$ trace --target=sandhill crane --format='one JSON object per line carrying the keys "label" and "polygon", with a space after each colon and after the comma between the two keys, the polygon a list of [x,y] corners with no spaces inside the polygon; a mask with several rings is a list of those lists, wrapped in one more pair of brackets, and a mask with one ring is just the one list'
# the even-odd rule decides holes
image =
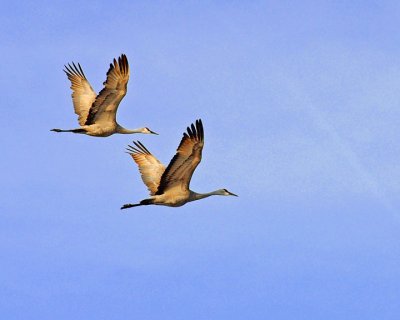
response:
{"label": "sandhill crane", "polygon": [[112,65],[111,63],[107,75],[107,80],[103,83],[104,87],[97,96],[95,92],[88,81],[79,63],[77,67],[74,63],[66,65],[64,71],[71,82],[72,98],[75,112],[78,116],[78,120],[80,128],[68,130],[56,129],[50,130],[57,132],[70,132],[84,134],[99,137],[106,137],[115,133],[126,134],[138,133],[151,134],[157,134],[146,127],[131,130],[122,127],[116,121],[116,115],[119,104],[126,94],[129,77],[129,65],[126,55],[122,53],[117,62],[115,58]]}
{"label": "sandhill crane", "polygon": [[150,193],[151,197],[141,201],[137,204],[125,204],[120,208],[123,209],[145,205],[161,205],[173,207],[182,206],[188,202],[202,199],[213,195],[232,196],[238,196],[225,189],[221,189],[211,192],[202,194],[194,192],[189,189],[190,180],[194,171],[201,160],[204,141],[204,134],[202,120],[196,120],[196,124],[191,124],[191,127],[187,127],[187,133],[184,133],[176,154],[171,161],[166,169],[162,163],[153,155],[149,151],[140,141],[134,142],[135,147],[129,145],[127,149],[129,153],[138,166],[143,181]]}

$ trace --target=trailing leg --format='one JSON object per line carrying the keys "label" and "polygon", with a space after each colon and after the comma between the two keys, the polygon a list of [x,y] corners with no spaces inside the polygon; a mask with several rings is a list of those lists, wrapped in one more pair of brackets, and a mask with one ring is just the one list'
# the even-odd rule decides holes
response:
{"label": "trailing leg", "polygon": [[83,134],[87,132],[85,129],[78,128],[78,129],[65,130],[61,129],[52,129],[49,131],[58,132],[68,132],[79,133]]}
{"label": "trailing leg", "polygon": [[125,204],[119,209],[123,210],[121,209],[126,209],[130,208],[144,205],[148,205],[153,204],[153,203],[152,199],[144,199],[146,200],[142,200],[140,203],[136,204]]}

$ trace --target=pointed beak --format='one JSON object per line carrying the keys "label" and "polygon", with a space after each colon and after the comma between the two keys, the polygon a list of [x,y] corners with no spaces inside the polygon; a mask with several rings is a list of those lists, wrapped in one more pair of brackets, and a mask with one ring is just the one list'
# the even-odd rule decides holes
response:
{"label": "pointed beak", "polygon": [[159,135],[159,134],[153,131],[149,130],[151,134]]}
{"label": "pointed beak", "polygon": [[229,194],[230,195],[238,197],[239,196],[231,192],[228,192]]}

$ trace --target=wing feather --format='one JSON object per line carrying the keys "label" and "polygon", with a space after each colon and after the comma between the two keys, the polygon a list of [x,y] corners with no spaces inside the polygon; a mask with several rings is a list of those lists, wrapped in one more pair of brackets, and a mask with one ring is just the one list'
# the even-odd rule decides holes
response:
{"label": "wing feather", "polygon": [[194,171],[201,160],[204,143],[204,132],[201,118],[195,122],[196,123],[187,128],[187,133],[184,133],[181,141],[178,147],[177,152],[162,175],[158,189],[156,193],[158,195],[162,194],[168,190],[179,186],[183,190],[189,190],[190,181]]}
{"label": "wing feather", "polygon": [[85,124],[88,125],[95,123],[107,122],[111,121],[116,122],[116,112],[121,101],[126,94],[127,90],[127,85],[129,78],[129,66],[127,58],[125,54],[123,54],[118,58],[118,62],[115,58],[112,65],[111,63],[107,75],[107,80],[103,83],[104,87],[96,98],[90,109],[87,120]]}
{"label": "wing feather", "polygon": [[128,145],[127,151],[132,157],[138,166],[143,181],[147,187],[150,193],[150,195],[154,195],[158,189],[160,181],[162,175],[165,170],[165,166],[153,155],[150,152],[140,141],[134,142],[135,147]]}
{"label": "wing feather", "polygon": [[86,78],[82,69],[79,63],[77,67],[73,62],[72,64],[65,65],[64,71],[71,82],[72,96],[73,103],[75,112],[78,116],[78,121],[81,126],[85,124],[91,107],[96,98],[96,94],[95,92]]}

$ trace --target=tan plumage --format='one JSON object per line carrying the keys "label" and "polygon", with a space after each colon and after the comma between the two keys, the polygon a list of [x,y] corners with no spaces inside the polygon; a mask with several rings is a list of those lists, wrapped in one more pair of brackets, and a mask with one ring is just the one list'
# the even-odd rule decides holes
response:
{"label": "tan plumage", "polygon": [[105,87],[101,90],[90,110],[86,123],[88,125],[92,123],[98,123],[112,121],[116,121],[116,112],[121,100],[125,97],[127,90],[127,85],[129,78],[129,67],[126,55],[122,54],[117,63],[116,59],[113,60],[114,64],[110,64],[110,67],[107,73],[107,80],[103,83]]}
{"label": "tan plumage", "polygon": [[134,142],[135,147],[129,145],[128,152],[139,167],[142,179],[150,191],[151,198],[143,200],[137,204],[126,204],[121,209],[150,204],[170,206],[174,207],[181,206],[190,201],[198,200],[213,195],[236,195],[224,189],[220,189],[213,192],[202,194],[194,192],[189,189],[190,181],[194,171],[200,162],[202,157],[202,151],[204,144],[204,132],[201,120],[196,120],[196,123],[187,128],[187,133],[184,134],[176,153],[166,169],[147,149],[141,142]]}
{"label": "tan plumage", "polygon": [[151,154],[143,144],[139,142],[134,142],[136,148],[129,145],[127,149],[129,153],[137,164],[143,181],[147,187],[151,195],[155,195],[158,189],[160,181],[162,175],[165,170],[165,166],[157,159]]}
{"label": "tan plumage", "polygon": [[191,123],[191,128],[187,127],[187,133],[184,133],[183,137],[178,147],[177,152],[169,164],[161,179],[159,188],[156,194],[161,194],[173,188],[178,187],[183,190],[189,190],[190,181],[194,171],[201,160],[202,156],[202,151],[204,144],[204,135],[203,126],[201,120],[196,120],[196,127]]}
{"label": "tan plumage", "polygon": [[71,81],[72,97],[75,112],[78,116],[78,121],[81,126],[85,125],[89,111],[93,103],[96,99],[96,94],[90,84],[87,80],[80,65],[78,63],[78,68],[74,63],[71,65],[65,66],[66,70],[65,71],[69,80]]}
{"label": "tan plumage", "polygon": [[121,101],[126,94],[129,77],[129,65],[126,55],[122,54],[117,61],[115,58],[112,65],[111,63],[107,75],[107,80],[103,83],[104,87],[97,96],[87,79],[79,63],[77,66],[73,63],[66,66],[64,71],[71,82],[72,98],[75,112],[78,116],[78,121],[81,127],[76,129],[69,130],[53,129],[51,131],[60,132],[69,132],[80,133],[94,136],[105,137],[117,133],[125,134],[136,133],[155,133],[146,127],[132,130],[126,129],[119,125],[116,120],[116,115],[118,107]]}

